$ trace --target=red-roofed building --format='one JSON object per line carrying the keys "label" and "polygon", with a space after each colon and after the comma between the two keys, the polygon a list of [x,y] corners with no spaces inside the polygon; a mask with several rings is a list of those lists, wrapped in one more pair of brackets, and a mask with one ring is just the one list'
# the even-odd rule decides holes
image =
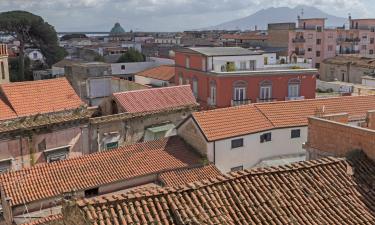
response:
{"label": "red-roofed building", "polygon": [[[306,151],[302,148],[307,139],[308,128],[307,130],[308,117],[316,115],[320,116],[339,113],[348,113],[348,120],[351,125],[360,125],[365,122],[368,111],[375,110],[375,96],[350,96],[348,97],[340,97],[320,99],[314,99],[265,103],[257,103],[235,107],[225,108],[208,111],[196,112],[177,127],[177,133],[202,154],[207,156],[208,160],[212,162],[220,171],[225,172],[253,167],[264,164],[278,165],[287,162],[298,161],[305,158]],[[262,163],[262,161],[267,161],[267,163]]]}
{"label": "red-roofed building", "polygon": [[49,80],[20,82],[14,83],[0,84],[0,172],[7,170],[18,170],[38,163],[55,161],[67,158],[89,153],[88,140],[88,119],[91,115],[91,113],[77,95],[73,89],[65,78],[58,78]]}
{"label": "red-roofed building", "polygon": [[178,86],[140,90],[117,93],[112,94],[117,106],[118,112],[137,113],[141,112],[156,111],[164,110],[187,106],[196,106],[197,104],[189,85],[182,86]]}
{"label": "red-roofed building", "polygon": [[145,70],[136,74],[135,77],[135,82],[138,83],[155,87],[163,87],[170,86],[174,84],[175,68],[174,66],[166,65],[162,65],[160,66]]}

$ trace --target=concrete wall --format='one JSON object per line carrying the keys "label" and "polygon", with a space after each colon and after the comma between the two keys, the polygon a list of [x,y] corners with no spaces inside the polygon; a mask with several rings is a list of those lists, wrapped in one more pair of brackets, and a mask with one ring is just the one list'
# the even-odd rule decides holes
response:
{"label": "concrete wall", "polygon": [[[230,172],[231,168],[242,166],[244,169],[253,167],[264,159],[272,157],[305,153],[302,147],[303,143],[307,140],[307,127],[297,127],[295,128],[289,128],[272,130],[265,132],[252,134],[221,140],[215,142],[215,164],[222,173]],[[231,149],[231,140],[239,138],[244,138],[244,146],[239,148]],[[269,142],[260,143],[260,134],[272,132],[272,140]],[[291,138],[291,129],[300,129],[301,136],[298,138]],[[214,151],[213,146],[208,151]]]}
{"label": "concrete wall", "polygon": [[308,137],[306,148],[308,152],[308,159],[314,159],[326,156],[335,156],[342,157],[355,150],[361,150],[365,152],[368,157],[375,160],[375,130],[366,128],[363,128],[325,119],[311,117],[309,118]]}
{"label": "concrete wall", "polygon": [[194,119],[190,118],[182,124],[177,130],[177,134],[188,143],[202,155],[207,157],[208,160],[212,162],[214,161],[213,155],[212,151],[208,152],[208,148],[212,146],[212,143],[207,142],[205,138],[201,132],[200,132],[199,128],[193,120]]}
{"label": "concrete wall", "polygon": [[320,79],[324,81],[336,81],[334,80],[340,81],[358,84],[362,84],[362,77],[368,74],[372,73],[373,69],[361,67],[350,65],[338,65],[334,64],[322,63],[320,71]]}

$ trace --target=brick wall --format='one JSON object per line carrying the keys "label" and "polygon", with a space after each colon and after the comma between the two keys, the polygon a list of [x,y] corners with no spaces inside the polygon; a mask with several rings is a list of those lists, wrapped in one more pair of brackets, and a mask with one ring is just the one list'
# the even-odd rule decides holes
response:
{"label": "brick wall", "polygon": [[342,157],[355,150],[361,150],[365,152],[367,156],[375,160],[375,130],[358,127],[319,118],[309,117],[308,140],[305,146],[308,152],[308,159],[313,159],[328,155]]}

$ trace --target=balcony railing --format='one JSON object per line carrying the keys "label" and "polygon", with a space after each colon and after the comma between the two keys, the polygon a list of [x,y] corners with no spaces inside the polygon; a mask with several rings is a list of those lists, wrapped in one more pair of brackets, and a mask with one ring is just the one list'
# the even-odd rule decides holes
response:
{"label": "balcony railing", "polygon": [[251,99],[245,99],[241,100],[232,100],[231,102],[231,106],[236,106],[249,104],[251,103]]}
{"label": "balcony railing", "polygon": [[299,96],[297,97],[285,97],[285,99],[286,101],[291,100],[302,100],[306,98],[303,96]]}
{"label": "balcony railing", "polygon": [[299,51],[295,51],[295,54],[298,56],[304,56],[305,55],[305,51],[303,50],[297,50]]}
{"label": "balcony railing", "polygon": [[337,54],[358,54],[361,52],[358,50],[340,50],[342,51],[337,51]]}
{"label": "balcony railing", "polygon": [[342,42],[360,42],[360,38],[337,38],[337,41]]}
{"label": "balcony railing", "polygon": [[293,38],[292,41],[294,43],[305,43],[306,42],[305,38]]}
{"label": "balcony railing", "polygon": [[275,98],[257,98],[257,102],[272,102],[278,100]]}

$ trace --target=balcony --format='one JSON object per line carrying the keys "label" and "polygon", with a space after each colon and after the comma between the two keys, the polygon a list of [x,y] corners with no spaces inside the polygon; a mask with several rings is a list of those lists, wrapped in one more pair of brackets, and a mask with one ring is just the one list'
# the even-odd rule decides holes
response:
{"label": "balcony", "polygon": [[297,97],[285,97],[286,102],[287,101],[292,100],[302,100],[306,98],[303,96],[299,96]]}
{"label": "balcony", "polygon": [[257,102],[259,103],[264,102],[273,102],[278,100],[275,98],[257,98]]}
{"label": "balcony", "polygon": [[237,106],[249,104],[251,103],[251,99],[244,99],[242,100],[231,100],[231,106]]}
{"label": "balcony", "polygon": [[346,42],[350,43],[355,42],[360,42],[360,39],[358,38],[337,38],[337,41],[342,42]]}
{"label": "balcony", "polygon": [[306,42],[305,38],[301,37],[297,38],[293,38],[292,41],[294,43],[305,43]]}
{"label": "balcony", "polygon": [[344,54],[358,54],[361,52],[358,50],[340,50],[342,51],[337,51],[337,54],[341,54],[339,55]]}
{"label": "balcony", "polygon": [[296,52],[295,50],[295,54],[298,56],[304,56],[305,54],[305,50],[297,50]]}

